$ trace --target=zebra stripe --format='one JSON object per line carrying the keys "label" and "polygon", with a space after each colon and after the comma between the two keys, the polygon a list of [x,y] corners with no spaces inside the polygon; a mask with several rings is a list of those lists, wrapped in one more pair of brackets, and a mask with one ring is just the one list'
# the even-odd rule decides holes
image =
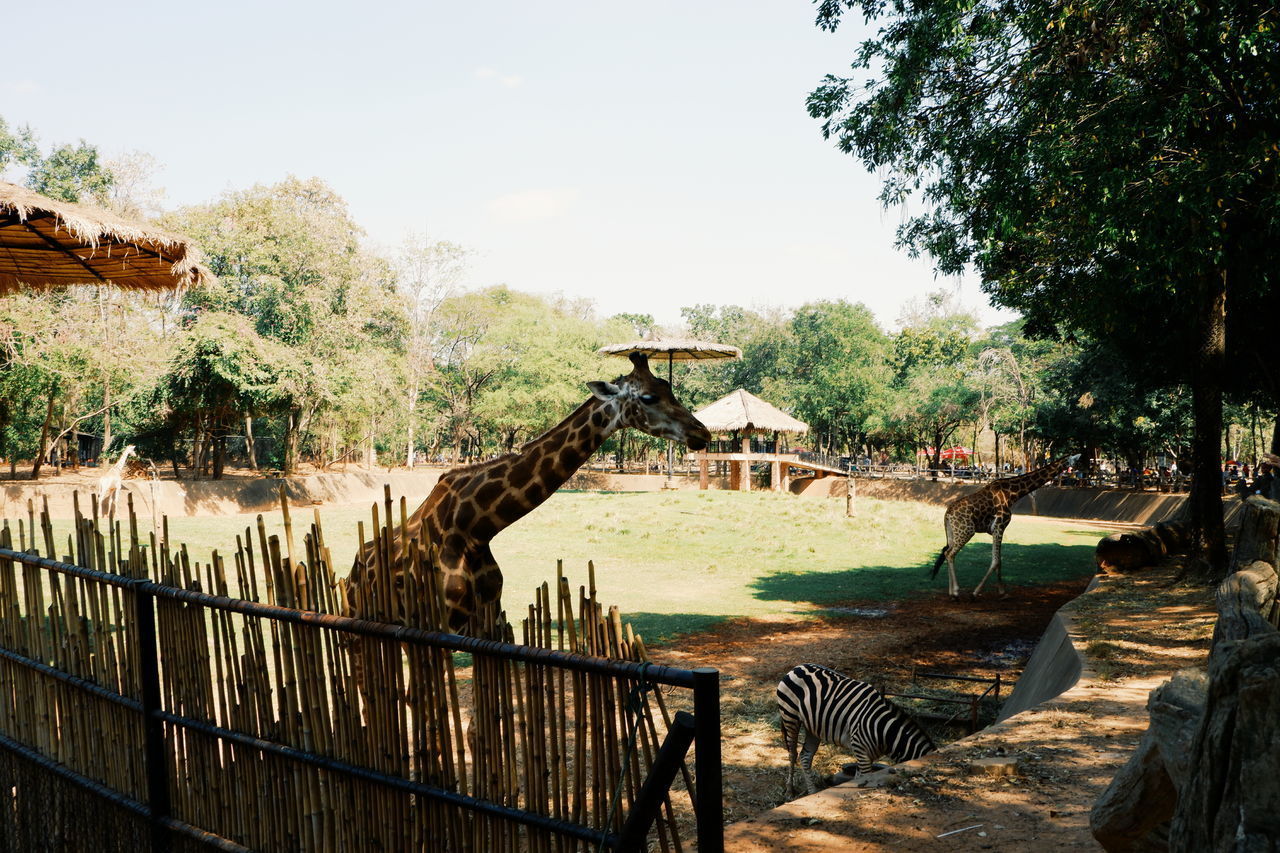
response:
{"label": "zebra stripe", "polygon": [[812,791],[811,759],[822,741],[839,745],[854,754],[861,773],[869,772],[875,759],[887,755],[895,763],[914,759],[935,749],[933,741],[909,716],[870,685],[817,664],[802,664],[791,670],[778,684],[777,695],[784,739],[790,757],[789,793],[793,788],[800,729],[806,734],[801,761],[806,782]]}

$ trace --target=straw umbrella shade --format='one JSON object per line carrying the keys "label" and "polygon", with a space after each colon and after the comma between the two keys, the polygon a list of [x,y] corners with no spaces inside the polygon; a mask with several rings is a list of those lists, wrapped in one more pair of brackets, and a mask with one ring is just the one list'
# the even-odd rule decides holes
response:
{"label": "straw umbrella shade", "polygon": [[212,276],[200,263],[200,253],[186,238],[121,217],[100,208],[54,200],[17,185],[0,181],[0,295],[27,288],[40,289],[87,284],[108,285],[131,290],[154,291],[176,290],[198,285]]}
{"label": "straw umbrella shade", "polygon": [[[186,238],[124,218],[100,208],[54,200],[17,185],[0,180],[0,297],[25,289],[47,289],[78,285],[107,285],[134,291],[174,291],[196,286],[213,276],[200,262],[200,253]],[[32,473],[34,479],[40,468],[38,460]]]}
{"label": "straw umbrella shade", "polygon": [[652,359],[666,360],[668,364],[668,381],[672,376],[672,365],[674,361],[697,361],[741,358],[741,350],[735,346],[688,339],[670,339],[666,340],[644,340],[606,346],[598,350],[598,354],[626,357],[634,353],[641,353]]}
{"label": "straw umbrella shade", "polygon": [[[742,358],[741,350],[735,346],[690,339],[669,339],[665,340],[644,340],[606,346],[598,350],[598,354],[627,357],[634,353],[644,354],[651,359],[665,359],[668,363],[668,381],[672,382],[674,361],[703,361]],[[667,486],[673,486],[674,446],[668,441],[667,452]]]}

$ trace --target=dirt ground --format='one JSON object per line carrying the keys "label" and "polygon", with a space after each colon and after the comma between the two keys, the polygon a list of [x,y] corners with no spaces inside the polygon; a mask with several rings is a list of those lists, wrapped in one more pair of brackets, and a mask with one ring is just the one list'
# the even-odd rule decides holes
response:
{"label": "dirt ground", "polygon": [[[777,725],[775,686],[783,674],[798,663],[812,662],[826,665],[890,692],[979,693],[987,686],[925,679],[912,686],[912,670],[1001,679],[1001,699],[1007,695],[1053,613],[1085,590],[1089,577],[1074,582],[1035,587],[1010,588],[1009,597],[953,602],[943,594],[896,602],[845,601],[817,619],[737,619],[711,632],[681,639],[679,648],[651,649],[655,661],[687,666],[714,666],[721,671],[725,807],[726,821],[742,820],[783,804],[788,763]],[[822,775],[836,773],[849,758],[824,745],[813,766]],[[966,732],[952,729],[940,731],[942,739],[952,740]]]}
{"label": "dirt ground", "polygon": [[[786,851],[963,849],[1041,853],[1046,849],[1099,849],[1088,831],[1088,810],[1133,749],[1146,726],[1145,704],[1148,691],[1179,669],[1204,665],[1213,618],[1211,589],[1174,582],[1176,566],[1129,577],[1108,577],[1070,608],[1073,640],[1086,652],[1085,672],[1076,687],[1056,699],[971,736],[951,732],[952,745],[921,760],[783,804],[787,760],[777,728],[773,689],[780,674],[798,662],[815,661],[896,690],[908,685],[913,665],[935,671],[1015,679],[1052,613],[1083,591],[1086,582],[1010,590],[1010,598],[954,603],[940,596],[905,602],[881,617],[837,617],[816,623],[743,620],[654,657],[720,667],[724,675],[723,698],[726,822],[743,821],[728,828],[727,850]],[[995,778],[975,770],[973,760],[993,757],[1016,759],[1016,774]],[[824,744],[814,768],[828,775],[851,758]],[[876,608],[884,605],[851,602],[850,607]]]}

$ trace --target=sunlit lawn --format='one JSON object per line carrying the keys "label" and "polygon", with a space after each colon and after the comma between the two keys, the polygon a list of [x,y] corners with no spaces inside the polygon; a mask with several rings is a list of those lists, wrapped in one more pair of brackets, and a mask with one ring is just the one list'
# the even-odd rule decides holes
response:
{"label": "sunlit lawn", "polygon": [[[808,613],[843,601],[945,594],[946,570],[931,581],[927,575],[942,545],[942,506],[859,499],[855,518],[845,518],[844,502],[773,494],[708,491],[651,493],[560,493],[495,539],[492,546],[505,575],[504,604],[513,616],[523,611],[536,586],[555,577],[556,559],[562,559],[572,588],[587,582],[587,560],[594,560],[601,600],[618,604],[627,618],[649,638],[703,628],[725,617]],[[1012,584],[1046,583],[1091,574],[1093,548],[1103,532],[1067,522],[1018,515],[1006,533],[1003,552],[1006,581]],[[171,519],[170,537],[187,543],[192,556],[204,563],[213,547],[228,553],[255,516]],[[369,507],[320,508],[324,531],[340,575],[348,569],[357,542],[356,521],[370,519]],[[990,561],[990,538],[978,535],[962,552],[957,562],[962,586],[975,586]],[[314,517],[311,509],[292,510],[297,546]],[[266,517],[269,533],[282,531],[279,511]],[[147,531],[151,520],[139,519]]]}

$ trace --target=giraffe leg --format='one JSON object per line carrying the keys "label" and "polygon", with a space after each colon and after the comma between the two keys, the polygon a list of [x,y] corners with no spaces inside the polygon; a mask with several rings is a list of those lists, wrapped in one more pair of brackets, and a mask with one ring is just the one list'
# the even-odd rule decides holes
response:
{"label": "giraffe leg", "polygon": [[960,594],[955,568],[955,559],[960,551],[973,535],[972,530],[963,531],[949,525],[947,531],[948,544],[944,553],[948,567],[949,585],[949,595],[954,599],[958,599]]}
{"label": "giraffe leg", "polygon": [[442,551],[439,555],[439,566],[442,577],[442,592],[444,600],[447,629],[456,633],[464,631],[475,611],[475,598],[473,578],[466,560],[457,553]]}
{"label": "giraffe leg", "polygon": [[1009,520],[998,518],[993,521],[991,529],[992,541],[992,561],[982,580],[974,590],[973,594],[975,598],[979,595],[982,589],[993,572],[997,574],[997,589],[1000,595],[1005,595],[1005,588],[1003,584],[1001,568],[1001,549],[1003,532]]}
{"label": "giraffe leg", "polygon": [[[478,612],[486,612],[486,619],[498,620],[502,610],[501,597],[503,582],[502,573],[487,543],[478,547],[469,560],[472,570],[476,607]],[[492,638],[511,640],[505,636]]]}

